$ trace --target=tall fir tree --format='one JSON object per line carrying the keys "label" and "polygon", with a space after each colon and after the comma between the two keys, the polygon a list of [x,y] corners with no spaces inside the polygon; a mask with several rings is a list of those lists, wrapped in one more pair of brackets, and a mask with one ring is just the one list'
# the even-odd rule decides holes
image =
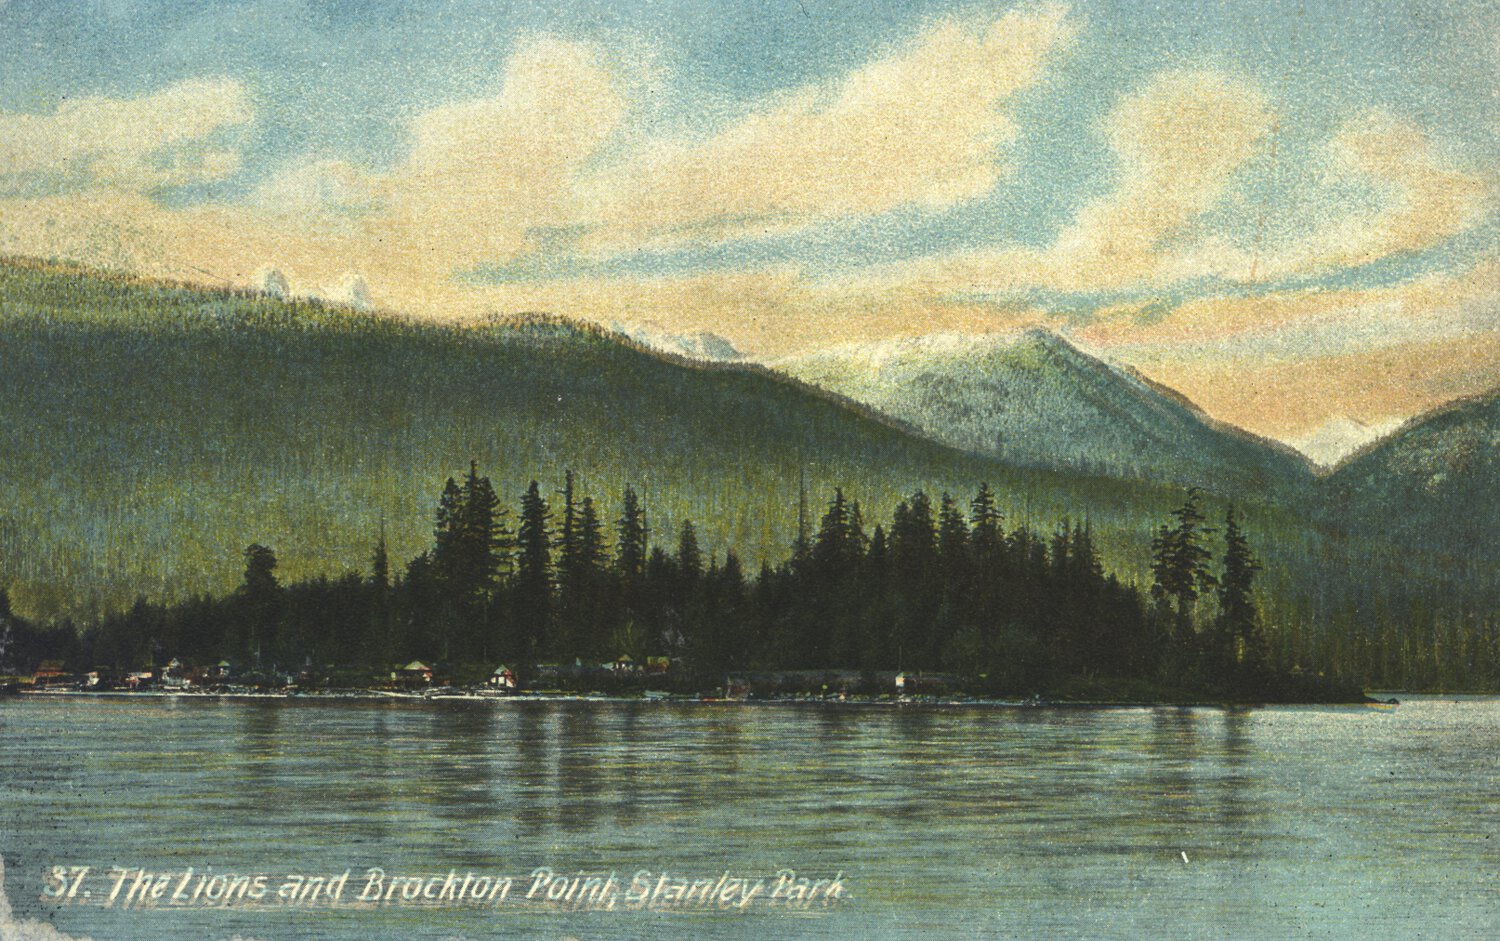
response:
{"label": "tall fir tree", "polygon": [[679,572],[690,584],[703,574],[703,559],[695,528],[690,520],[685,520],[680,527],[677,561]]}
{"label": "tall fir tree", "polygon": [[1212,554],[1205,544],[1205,537],[1213,531],[1204,527],[1205,518],[1201,508],[1202,492],[1199,488],[1190,488],[1183,504],[1172,513],[1176,525],[1160,527],[1151,544],[1153,583],[1150,596],[1160,604],[1171,604],[1175,639],[1183,645],[1192,641],[1194,607],[1201,594],[1212,589],[1217,581],[1207,566]]}
{"label": "tall fir tree", "polygon": [[622,499],[621,515],[616,523],[615,569],[620,585],[622,606],[627,619],[637,612],[642,602],[643,585],[649,548],[649,529],[646,514],[633,488],[626,485]]}
{"label": "tall fir tree", "polygon": [[1234,506],[1230,505],[1226,512],[1224,524],[1224,551],[1218,589],[1219,611],[1216,626],[1218,662],[1221,669],[1234,671],[1242,667],[1253,670],[1263,666],[1265,652],[1258,612],[1252,592],[1255,578],[1260,569],[1260,564],[1251,551],[1248,539],[1241,528]]}
{"label": "tall fir tree", "polygon": [[552,580],[550,514],[546,500],[541,496],[538,483],[533,479],[522,499],[517,535],[517,551],[516,570],[513,588],[514,625],[518,633],[514,652],[530,663],[548,651],[552,613]]}

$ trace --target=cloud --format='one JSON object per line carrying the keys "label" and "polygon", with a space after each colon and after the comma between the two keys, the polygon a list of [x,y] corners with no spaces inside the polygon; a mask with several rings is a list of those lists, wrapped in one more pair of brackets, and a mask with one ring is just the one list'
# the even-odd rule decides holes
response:
{"label": "cloud", "polygon": [[382,210],[386,202],[386,185],[381,175],[353,165],[343,160],[321,159],[291,165],[256,188],[250,196],[250,205],[268,217],[284,223],[310,230],[348,231],[358,221]]}
{"label": "cloud", "polygon": [[407,237],[427,242],[440,256],[457,264],[511,258],[524,250],[529,229],[573,225],[584,210],[572,185],[580,172],[615,130],[628,108],[620,83],[593,45],[542,37],[523,44],[507,61],[499,95],[439,106],[420,115],[413,124],[410,155],[388,180],[388,221]]}
{"label": "cloud", "polygon": [[421,249],[439,277],[482,262],[500,263],[554,250],[547,233],[568,232],[583,236],[582,250],[606,255],[654,244],[719,238],[752,229],[781,228],[912,205],[939,206],[985,194],[1006,170],[995,151],[1016,132],[1002,105],[1008,97],[1036,80],[1046,58],[1072,34],[1061,7],[1008,14],[980,25],[949,23],[935,27],[899,53],[871,62],[829,85],[795,90],[761,105],[701,142],[617,138],[631,108],[629,76],[597,46],[545,36],[522,42],[506,61],[497,94],[433,107],[411,122],[408,155],[392,169],[379,172],[319,157],[289,166],[255,190],[251,204],[270,221],[312,233],[345,236],[398,234]]}
{"label": "cloud", "polygon": [[1368,288],[1286,291],[1258,296],[1199,298],[1182,303],[1166,318],[1144,323],[1128,308],[1108,312],[1076,332],[1078,338],[1114,359],[1125,361],[1193,398],[1212,413],[1272,436],[1299,435],[1328,419],[1331,408],[1368,422],[1413,415],[1454,396],[1479,392],[1500,382],[1500,317],[1500,260],[1491,258],[1458,272],[1437,272],[1399,284]]}
{"label": "cloud", "polygon": [[238,154],[210,143],[223,129],[250,122],[255,115],[245,88],[235,81],[198,79],[178,83],[139,98],[82,97],[63,101],[52,114],[0,113],[0,192],[49,192],[100,186],[137,190],[222,179],[239,168]]}
{"label": "cloud", "polygon": [[1285,290],[1261,295],[1204,297],[1186,300],[1160,321],[1142,322],[1134,305],[1102,311],[1093,323],[1080,328],[1079,334],[1093,346],[1158,356],[1232,358],[1244,361],[1304,360],[1436,340],[1490,334],[1500,338],[1500,319],[1493,313],[1500,304],[1500,260],[1487,259],[1459,271],[1440,271],[1397,284],[1362,288]]}
{"label": "cloud", "polygon": [[1147,89],[1120,102],[1109,121],[1108,136],[1124,166],[1115,192],[1084,209],[1070,228],[1062,233],[1052,251],[1056,265],[1073,269],[1073,279],[1090,286],[1127,284],[1156,277],[1165,264],[1166,244],[1191,221],[1212,207],[1223,195],[1232,175],[1249,159],[1270,128],[1272,116],[1266,101],[1255,87],[1212,72],[1171,72],[1157,77]]}
{"label": "cloud", "polygon": [[1493,208],[1494,178],[1459,169],[1443,158],[1423,130],[1415,124],[1377,108],[1345,122],[1327,146],[1331,174],[1351,176],[1377,189],[1379,206],[1334,220],[1305,240],[1283,248],[1267,267],[1268,274],[1301,273],[1367,264],[1384,257],[1427,250],[1467,230]]}
{"label": "cloud", "polygon": [[905,49],[854,70],[838,81],[794,90],[762,105],[702,141],[660,140],[586,181],[583,188],[601,208],[596,244],[608,246],[710,239],[789,228],[818,220],[871,215],[906,206],[944,207],[988,193],[1007,170],[996,150],[1015,136],[1014,122],[1002,107],[1009,98],[1038,79],[1047,60],[1073,34],[1064,7],[1017,11],[980,25],[951,22],[936,26]]}
{"label": "cloud", "polygon": [[1169,282],[1192,274],[1178,243],[1188,225],[1222,199],[1233,176],[1253,154],[1271,126],[1272,113],[1256,87],[1212,71],[1175,71],[1158,74],[1144,89],[1119,101],[1102,128],[1120,164],[1112,191],[1084,207],[1048,248],[1040,250],[1016,247],[974,250],[924,260],[896,269],[895,277],[912,279],[944,292],[1008,292],[1040,288],[1066,292],[1090,292]]}

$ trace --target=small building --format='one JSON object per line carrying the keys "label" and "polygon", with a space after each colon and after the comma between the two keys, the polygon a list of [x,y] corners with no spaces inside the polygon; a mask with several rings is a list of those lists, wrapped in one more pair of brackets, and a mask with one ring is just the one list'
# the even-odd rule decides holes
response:
{"label": "small building", "polygon": [[226,660],[221,660],[216,664],[208,668],[206,672],[206,676],[210,681],[219,682],[227,681],[231,677],[232,665]]}
{"label": "small building", "polygon": [[605,664],[605,668],[616,673],[630,673],[637,672],[640,668],[638,663],[627,654],[623,654],[609,663]]}
{"label": "small building", "polygon": [[397,668],[391,675],[391,679],[398,684],[409,686],[423,686],[432,684],[434,669],[419,660],[415,660],[402,667]]}
{"label": "small building", "polygon": [[659,657],[647,657],[645,664],[645,672],[649,674],[661,674],[666,673],[670,670],[671,664],[671,660],[669,657],[661,656]]}
{"label": "small building", "polygon": [[33,683],[38,686],[47,685],[47,681],[54,680],[64,676],[63,662],[58,660],[47,660],[40,663],[33,676]]}
{"label": "small building", "polygon": [[508,666],[502,664],[495,669],[488,680],[488,685],[493,688],[509,691],[514,691],[517,686],[515,674]]}
{"label": "small building", "polygon": [[188,670],[180,659],[174,657],[166,664],[161,674],[161,687],[168,689],[185,689],[192,685]]}
{"label": "small building", "polygon": [[895,688],[896,695],[906,695],[914,691],[915,686],[914,679],[904,672],[897,672],[894,682]]}

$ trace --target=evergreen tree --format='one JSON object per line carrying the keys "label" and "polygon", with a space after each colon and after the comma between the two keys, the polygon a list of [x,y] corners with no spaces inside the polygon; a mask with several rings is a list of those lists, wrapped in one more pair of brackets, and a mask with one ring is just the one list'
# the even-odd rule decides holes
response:
{"label": "evergreen tree", "polygon": [[245,650],[260,668],[262,656],[274,642],[278,632],[281,597],[281,588],[275,574],[277,560],[271,548],[258,544],[252,544],[244,550],[245,569],[243,581],[239,590],[239,598],[245,618]]}
{"label": "evergreen tree", "polygon": [[841,488],[837,488],[821,522],[806,564],[798,573],[806,595],[801,640],[808,663],[815,666],[833,666],[853,656],[858,625],[857,582],[866,549],[866,540],[858,505],[847,500]]}
{"label": "evergreen tree", "polygon": [[683,521],[680,531],[677,561],[679,571],[690,584],[703,574],[703,561],[694,526],[690,521]]}
{"label": "evergreen tree", "polygon": [[576,501],[571,476],[564,491],[564,503],[575,499],[571,524],[565,508],[563,530],[571,529],[571,537],[560,532],[558,543],[557,574],[558,587],[557,652],[565,657],[602,656],[604,643],[610,634],[607,573],[608,553],[596,507],[589,496]]}
{"label": "evergreen tree", "polygon": [[[965,518],[950,494],[944,493],[941,500],[938,521],[938,544],[939,570],[943,592],[939,616],[933,641],[937,649],[946,652],[953,636],[968,627],[967,606],[973,595],[972,560],[969,531]],[[950,665],[954,657],[949,656]]]}
{"label": "evergreen tree", "polygon": [[530,662],[547,651],[550,638],[550,623],[552,612],[552,583],[550,513],[546,502],[540,494],[538,483],[533,479],[522,499],[517,537],[517,565],[513,592],[518,648],[513,652]]}
{"label": "evergreen tree", "polygon": [[1162,525],[1152,543],[1152,570],[1154,579],[1150,596],[1160,604],[1173,603],[1175,633],[1179,642],[1186,643],[1193,635],[1192,613],[1200,594],[1213,588],[1217,582],[1207,566],[1211,553],[1204,543],[1204,537],[1213,531],[1202,526],[1205,520],[1201,507],[1201,489],[1191,487],[1183,504],[1173,512],[1174,526]]}
{"label": "evergreen tree", "polygon": [[800,468],[799,473],[797,532],[792,553],[792,564],[797,565],[805,562],[811,550],[810,516],[805,468]]}
{"label": "evergreen tree", "polygon": [[646,566],[649,548],[649,529],[646,515],[633,488],[627,485],[623,493],[621,514],[616,523],[615,569],[620,592],[621,613],[627,621],[639,614],[644,599]]}
{"label": "evergreen tree", "polygon": [[1001,516],[997,508],[994,496],[987,483],[982,483],[970,505],[970,539],[976,560],[982,565],[993,561],[998,554],[1002,544],[1003,534],[1001,527]]}
{"label": "evergreen tree", "polygon": [[363,646],[366,658],[372,662],[385,663],[392,658],[395,646],[394,623],[391,600],[390,566],[383,519],[371,561],[371,574],[369,580],[369,612],[368,635]]}
{"label": "evergreen tree", "polygon": [[461,494],[460,537],[465,594],[486,601],[498,584],[500,573],[508,564],[508,553],[512,546],[511,535],[504,523],[505,511],[488,477],[478,475],[477,463],[472,463]]}
{"label": "evergreen tree", "polygon": [[577,556],[577,503],[575,499],[575,473],[569,468],[565,473],[565,484],[562,492],[563,502],[563,521],[557,535],[558,562],[560,570],[568,567]]}
{"label": "evergreen tree", "polygon": [[380,532],[372,554],[370,582],[373,588],[380,592],[384,592],[390,589],[390,576],[389,559],[383,521]]}
{"label": "evergreen tree", "polygon": [[1218,657],[1222,668],[1232,669],[1239,664],[1258,668],[1264,660],[1264,643],[1260,633],[1259,618],[1252,593],[1254,580],[1260,567],[1239,524],[1235,510],[1232,504],[1226,511],[1224,530],[1224,550],[1222,572],[1218,586],[1219,612],[1216,627],[1218,638]]}
{"label": "evergreen tree", "polygon": [[936,635],[936,619],[943,592],[939,571],[939,560],[932,506],[926,494],[919,490],[897,505],[888,536],[894,608],[894,644],[897,648],[898,666],[908,669],[929,669],[936,666],[940,650]]}
{"label": "evergreen tree", "polygon": [[462,524],[463,500],[462,492],[454,478],[449,477],[446,481],[436,510],[434,532],[435,547],[432,560],[440,578],[447,578],[456,565]]}
{"label": "evergreen tree", "polygon": [[644,573],[648,549],[649,531],[645,513],[633,488],[627,485],[623,494],[621,516],[617,522],[616,567],[622,577],[627,580],[640,578]]}

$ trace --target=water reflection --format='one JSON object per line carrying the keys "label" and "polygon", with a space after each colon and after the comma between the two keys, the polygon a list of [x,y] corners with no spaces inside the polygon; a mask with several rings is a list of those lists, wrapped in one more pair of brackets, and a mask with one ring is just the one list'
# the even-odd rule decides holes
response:
{"label": "water reflection", "polygon": [[515,704],[510,712],[510,726],[514,734],[514,747],[509,750],[510,760],[506,773],[514,788],[516,800],[511,812],[518,824],[520,837],[524,840],[533,840],[546,831],[551,823],[550,793],[548,788],[549,756],[552,746],[547,727],[548,716],[552,706],[546,703],[526,702]]}
{"label": "water reflection", "polygon": [[[822,919],[706,918],[700,921],[506,914],[501,926],[493,912],[362,911],[306,920],[307,932],[277,932],[280,922],[152,920],[149,934],[166,938],[316,936],[344,941],[408,936],[641,937],[967,939],[1006,937],[1223,937],[1267,941],[1305,934],[1309,920],[1337,913],[1325,937],[1410,937],[1415,924],[1434,937],[1483,937],[1500,916],[1492,885],[1500,844],[1491,840],[1500,793],[1491,745],[1500,739],[1500,705],[1421,707],[1378,716],[1344,710],[850,708],[541,702],[421,704],[287,702],[101,704],[62,700],[8,708],[0,749],[0,819],[16,876],[9,898],[23,913],[37,913],[43,865],[53,859],[232,864],[244,868],[325,870],[360,862],[445,871],[451,865],[657,867],[704,874],[781,866],[852,873],[859,903]],[[59,926],[78,936],[133,936],[146,924],[113,912],[75,907],[58,912]],[[1428,737],[1442,760],[1425,762],[1412,737]]]}
{"label": "water reflection", "polygon": [[566,808],[559,821],[564,831],[574,833],[594,829],[601,815],[599,796],[605,787],[600,765],[601,739],[596,709],[567,709],[562,720],[559,739],[558,791],[561,808]]}
{"label": "water reflection", "polygon": [[[1222,752],[1224,771],[1216,778],[1217,808],[1217,822],[1227,834],[1239,833],[1260,816],[1260,809],[1255,801],[1256,779],[1253,760],[1254,754],[1250,731],[1254,720],[1251,710],[1243,708],[1227,708],[1222,715]],[[1248,855],[1248,843],[1236,843],[1236,847],[1242,855]]]}

